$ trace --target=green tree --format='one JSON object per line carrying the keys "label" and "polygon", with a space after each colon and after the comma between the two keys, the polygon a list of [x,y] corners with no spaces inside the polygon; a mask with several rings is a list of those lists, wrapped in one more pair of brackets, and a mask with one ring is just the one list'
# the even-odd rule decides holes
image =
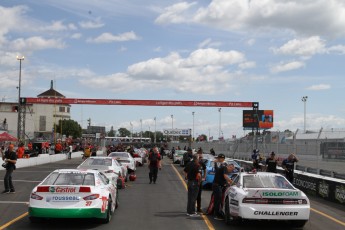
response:
{"label": "green tree", "polygon": [[115,137],[116,132],[113,128],[113,126],[111,126],[111,128],[107,135],[109,136],[107,137]]}
{"label": "green tree", "polygon": [[125,136],[130,137],[131,136],[131,132],[125,128],[120,128],[119,127],[118,132],[121,138],[122,137],[127,137]]}
{"label": "green tree", "polygon": [[78,122],[77,122],[73,120],[59,120],[58,124],[56,126],[55,124],[56,131],[62,135],[66,135],[66,137],[72,136],[74,138],[78,138],[82,136],[82,129]]}

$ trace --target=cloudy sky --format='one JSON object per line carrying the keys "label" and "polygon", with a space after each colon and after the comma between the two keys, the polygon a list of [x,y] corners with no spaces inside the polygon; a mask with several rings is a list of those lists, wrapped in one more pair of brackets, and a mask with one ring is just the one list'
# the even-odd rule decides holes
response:
{"label": "cloudy sky", "polygon": [[[307,129],[345,128],[344,78],[345,68],[345,0],[211,0],[189,1],[167,0],[88,0],[29,0],[23,1],[7,0],[0,3],[0,96],[3,102],[17,101],[18,95],[19,62],[15,57],[24,55],[26,59],[22,63],[22,97],[34,97],[48,89],[53,79],[55,89],[68,98],[189,100],[259,102],[260,109],[274,110],[274,130],[304,130],[304,103],[300,100],[304,96],[309,96],[306,103]],[[217,138],[219,134],[219,122],[225,138],[235,135],[240,136],[244,134],[242,126],[242,108],[223,108],[219,114],[218,108],[176,107],[108,106],[72,105],[72,118],[86,127],[87,119],[91,118],[92,125],[130,129],[130,121],[135,131],[154,129],[156,116],[156,129],[175,128],[192,128],[194,111],[194,135],[203,133]]]}

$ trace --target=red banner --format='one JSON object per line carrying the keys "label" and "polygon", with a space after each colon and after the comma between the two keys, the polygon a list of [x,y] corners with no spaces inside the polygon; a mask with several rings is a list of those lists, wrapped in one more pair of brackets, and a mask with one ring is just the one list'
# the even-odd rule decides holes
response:
{"label": "red banner", "polygon": [[167,100],[133,100],[111,99],[90,99],[68,98],[33,98],[27,97],[29,98],[25,98],[25,102],[35,104],[78,104],[101,105],[127,105],[150,106],[186,106],[193,107],[191,106],[198,107],[253,107],[253,102],[240,102],[218,101],[189,101]]}

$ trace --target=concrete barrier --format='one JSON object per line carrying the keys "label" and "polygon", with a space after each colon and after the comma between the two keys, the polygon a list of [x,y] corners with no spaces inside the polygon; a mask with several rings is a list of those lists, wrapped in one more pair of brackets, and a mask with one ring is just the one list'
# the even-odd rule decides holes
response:
{"label": "concrete barrier", "polygon": [[[67,154],[41,154],[37,157],[27,158],[22,158],[18,159],[16,164],[16,168],[21,168],[34,166],[39,165],[66,160],[67,158]],[[79,151],[80,152],[72,152],[71,157],[72,158],[80,158],[81,160],[83,152]],[[97,151],[96,156],[100,156],[104,155],[103,149],[99,151]],[[0,163],[2,166],[3,161],[1,157],[0,159]],[[1,167],[0,166],[0,170],[5,170],[5,168]]]}

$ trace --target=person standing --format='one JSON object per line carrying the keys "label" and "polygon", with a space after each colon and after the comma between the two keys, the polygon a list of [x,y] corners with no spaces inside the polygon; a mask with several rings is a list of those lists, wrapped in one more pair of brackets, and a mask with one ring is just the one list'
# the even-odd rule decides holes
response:
{"label": "person standing", "polygon": [[197,155],[193,155],[192,160],[185,166],[184,170],[185,178],[188,182],[187,181],[188,188],[188,192],[187,211],[187,215],[191,217],[197,217],[200,215],[195,212],[195,204],[198,196],[201,179],[200,166],[199,162],[198,157]]}
{"label": "person standing", "polygon": [[251,156],[253,163],[253,168],[257,170],[259,170],[260,166],[259,165],[259,160],[260,158],[259,151],[258,149],[254,149],[253,152],[252,156]]}
{"label": "person standing", "polygon": [[213,193],[214,199],[214,219],[219,220],[224,220],[224,215],[222,211],[222,199],[223,189],[225,189],[227,185],[232,183],[232,180],[229,178],[228,173],[230,173],[234,170],[234,166],[230,164],[228,168],[225,162],[225,155],[223,154],[218,154],[217,159],[215,163],[215,173],[214,180],[212,186]]}
{"label": "person standing", "polygon": [[293,184],[294,167],[295,162],[298,162],[298,159],[294,153],[291,153],[288,157],[288,158],[283,160],[282,164],[282,168],[284,169],[285,176],[291,184],[292,182]]}
{"label": "person standing", "polygon": [[158,169],[161,169],[161,157],[157,149],[157,153],[155,149],[151,149],[149,154],[148,161],[148,165],[150,172],[149,171],[149,176],[150,182],[148,183],[152,184],[152,181],[155,185],[157,179],[158,171]]}
{"label": "person standing", "polygon": [[197,212],[202,213],[201,204],[201,200],[202,188],[203,186],[202,181],[205,181],[206,177],[206,165],[203,160],[203,154],[202,149],[199,149],[197,153],[198,157],[199,165],[199,172],[200,172],[202,177],[201,181],[199,185],[199,189],[197,199]]}
{"label": "person standing", "polygon": [[190,148],[189,148],[188,147],[187,152],[186,151],[183,155],[183,161],[185,167],[192,159],[193,157],[192,149]]}
{"label": "person standing", "polygon": [[69,144],[68,149],[68,159],[71,159],[71,155],[73,150],[73,148],[71,144]]}
{"label": "person standing", "polygon": [[17,161],[17,156],[13,149],[14,149],[14,145],[10,144],[7,151],[2,156],[3,161],[6,163],[6,173],[4,179],[4,185],[5,189],[2,193],[2,194],[15,193],[15,189],[12,180],[12,174],[16,167],[15,165]]}
{"label": "person standing", "polygon": [[266,172],[278,173],[277,172],[277,160],[275,156],[275,153],[272,151],[269,158],[266,159]]}

